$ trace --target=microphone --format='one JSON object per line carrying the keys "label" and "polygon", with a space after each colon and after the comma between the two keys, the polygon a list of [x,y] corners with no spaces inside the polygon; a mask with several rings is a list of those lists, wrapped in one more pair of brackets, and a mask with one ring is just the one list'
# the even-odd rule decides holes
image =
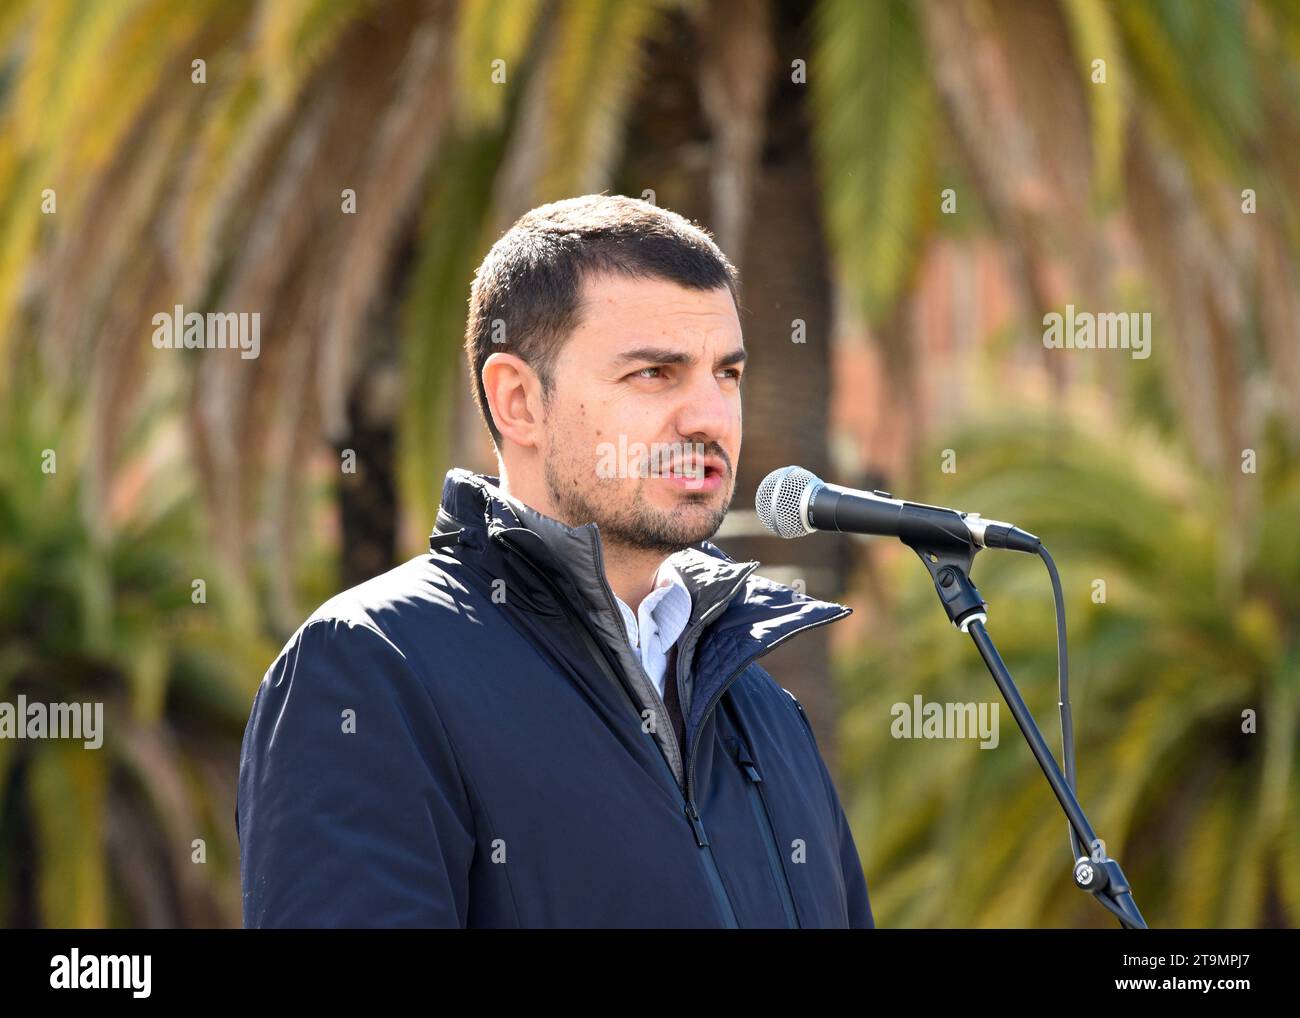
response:
{"label": "microphone", "polygon": [[809,471],[797,466],[789,466],[772,471],[759,485],[756,496],[756,512],[764,527],[782,538],[797,538],[818,530],[896,537],[909,546],[945,543],[957,547],[999,548],[1037,554],[1041,542],[1039,538],[1006,522],[986,519],[977,514],[897,499],[885,491],[865,492],[825,482]]}

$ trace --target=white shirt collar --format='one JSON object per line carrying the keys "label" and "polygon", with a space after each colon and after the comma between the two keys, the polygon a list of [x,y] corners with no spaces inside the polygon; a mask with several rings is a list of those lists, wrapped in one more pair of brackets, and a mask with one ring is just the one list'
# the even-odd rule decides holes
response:
{"label": "white shirt collar", "polygon": [[621,598],[615,597],[627,630],[629,642],[640,658],[644,667],[663,695],[667,653],[677,641],[689,620],[693,604],[689,591],[677,570],[665,559],[655,574],[655,585],[642,601],[635,615]]}

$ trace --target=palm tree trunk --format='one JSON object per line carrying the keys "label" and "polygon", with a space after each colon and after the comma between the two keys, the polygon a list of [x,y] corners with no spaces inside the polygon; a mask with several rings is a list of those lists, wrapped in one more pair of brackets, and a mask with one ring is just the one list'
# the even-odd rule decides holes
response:
{"label": "palm tree trunk", "polygon": [[[747,211],[740,250],[726,252],[742,268],[741,322],[749,355],[744,394],[745,432],[732,511],[716,542],[737,560],[759,559],[762,573],[782,582],[801,583],[809,596],[835,600],[843,588],[848,551],[845,539],[827,534],[808,541],[788,542],[756,531],[752,498],[760,480],[773,468],[795,463],[823,473],[829,464],[828,428],[831,350],[832,290],[810,141],[805,87],[778,69],[790,54],[807,52],[805,13],[777,4],[771,10],[771,48],[777,55],[773,92],[759,107],[762,143],[754,148],[755,163],[741,172],[719,163],[726,157],[700,100],[701,39],[682,19],[650,46],[645,88],[634,103],[627,155],[618,181],[624,193],[639,196],[645,188],[655,189],[657,202],[710,227],[721,213],[710,200],[717,177],[748,181],[749,193],[738,200]],[[815,630],[770,653],[763,665],[804,703],[828,765],[834,770],[836,704],[830,670],[828,629]],[[804,342],[794,342],[795,319],[802,320]],[[710,148],[702,154],[700,138],[709,138]]]}

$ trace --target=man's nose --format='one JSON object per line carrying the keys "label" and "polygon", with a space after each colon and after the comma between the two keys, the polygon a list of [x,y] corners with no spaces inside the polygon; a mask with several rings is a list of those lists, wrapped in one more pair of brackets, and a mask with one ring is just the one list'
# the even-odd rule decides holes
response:
{"label": "man's nose", "polygon": [[710,373],[706,373],[682,393],[682,402],[677,411],[677,427],[680,434],[694,438],[705,436],[705,441],[719,441],[730,433],[738,410],[735,397],[724,390],[725,383]]}

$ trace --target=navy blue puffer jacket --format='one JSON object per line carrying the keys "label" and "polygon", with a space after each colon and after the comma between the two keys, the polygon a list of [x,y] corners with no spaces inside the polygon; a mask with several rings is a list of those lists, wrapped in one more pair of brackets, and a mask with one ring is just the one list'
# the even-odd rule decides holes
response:
{"label": "navy blue puffer jacket", "polygon": [[854,840],[802,706],[756,662],[761,655],[800,632],[841,619],[852,609],[810,598],[754,574],[755,562],[737,563],[707,541],[671,557],[692,595],[693,612],[677,645],[676,674],[687,739],[680,747],[657,692],[632,649],[605,577],[597,525],[570,528],[499,492],[497,478],[454,469],[447,476],[430,552],[328,600],[301,626],[263,677],[242,744],[236,809],[246,927],[871,927],[868,890]]}

